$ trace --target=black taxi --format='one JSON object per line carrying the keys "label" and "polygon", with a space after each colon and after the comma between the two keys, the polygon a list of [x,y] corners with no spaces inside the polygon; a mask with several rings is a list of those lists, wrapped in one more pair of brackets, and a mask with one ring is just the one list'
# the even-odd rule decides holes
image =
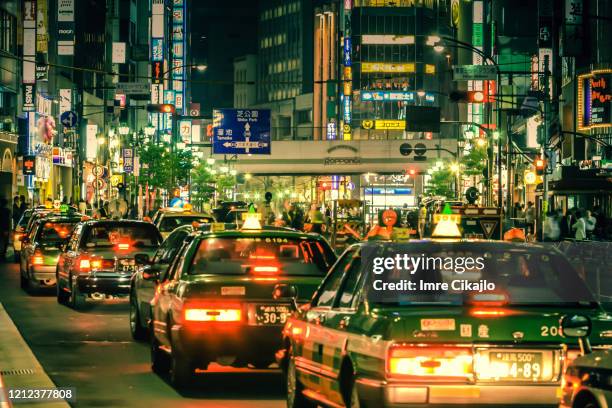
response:
{"label": "black taxi", "polygon": [[159,373],[170,371],[171,382],[178,387],[187,386],[191,381],[195,369],[206,369],[211,362],[240,367],[266,368],[273,362],[275,353],[280,346],[281,330],[291,310],[290,302],[273,299],[273,290],[278,283],[292,284],[300,290],[298,301],[305,302],[312,294],[336,258],[328,243],[319,235],[290,231],[255,228],[229,231],[209,232],[198,232],[188,245],[183,246],[169,267],[161,275],[152,302],[152,369]]}
{"label": "black taxi", "polygon": [[[587,315],[593,323],[592,347],[604,347],[612,345],[612,317],[600,307],[584,282],[561,253],[551,247],[494,241],[408,241],[398,247],[389,243],[377,242],[360,243],[347,249],[327,276],[309,304],[302,306],[288,319],[283,332],[283,349],[276,355],[286,374],[288,407],[312,406],[313,402],[331,406],[405,407],[439,405],[553,405],[558,403],[563,367],[579,353],[576,340],[563,337],[559,321],[569,314]],[[282,299],[296,290],[283,284],[276,289]],[[404,254],[411,254],[412,263],[397,265],[396,260],[404,261]],[[430,258],[444,261],[430,263]]]}

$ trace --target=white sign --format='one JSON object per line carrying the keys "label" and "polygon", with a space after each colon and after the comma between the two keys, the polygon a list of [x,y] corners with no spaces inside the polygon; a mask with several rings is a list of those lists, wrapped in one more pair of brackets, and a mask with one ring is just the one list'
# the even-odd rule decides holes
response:
{"label": "white sign", "polygon": [[497,79],[497,70],[495,66],[491,65],[464,65],[460,66],[453,66],[453,80],[459,81],[462,80],[493,80]]}
{"label": "white sign", "polygon": [[127,95],[146,95],[150,93],[149,84],[145,82],[118,82],[116,86],[117,86],[117,93],[121,93]]}
{"label": "white sign", "polygon": [[194,142],[201,142],[201,125],[199,124],[192,124],[191,127],[191,141]]}
{"label": "white sign", "polygon": [[191,143],[192,131],[192,124],[190,120],[183,120],[179,121],[179,133],[181,138],[184,143],[189,144]]}
{"label": "white sign", "polygon": [[70,22],[74,21],[74,0],[58,0],[58,21]]}
{"label": "white sign", "polygon": [[151,87],[151,102],[154,104],[163,103],[163,85],[159,84],[152,84]]}
{"label": "white sign", "polygon": [[126,43],[124,42],[113,42],[112,45],[112,63],[117,64],[124,64],[126,61]]}
{"label": "white sign", "polygon": [[72,108],[72,89],[60,89],[59,93],[60,99],[59,103],[60,109],[60,115],[65,112],[70,111]]}
{"label": "white sign", "polygon": [[74,42],[72,41],[59,41],[57,42],[58,46],[58,55],[74,55]]}
{"label": "white sign", "polygon": [[97,152],[97,138],[98,126],[95,124],[88,124],[86,128],[86,159],[95,159]]}

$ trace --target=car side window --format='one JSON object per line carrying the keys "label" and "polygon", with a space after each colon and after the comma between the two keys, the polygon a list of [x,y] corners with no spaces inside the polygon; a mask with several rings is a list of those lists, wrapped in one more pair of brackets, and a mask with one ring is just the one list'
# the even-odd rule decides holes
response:
{"label": "car side window", "polygon": [[165,252],[163,253],[161,258],[161,262],[166,263],[170,263],[174,258],[178,251],[182,248],[182,244],[188,234],[186,231],[180,231],[176,233],[172,236],[172,241]]}
{"label": "car side window", "polygon": [[345,272],[353,259],[354,250],[351,250],[344,255],[333,268],[326,278],[319,290],[315,304],[316,307],[330,307],[332,306],[337,292],[340,287]]}
{"label": "car side window", "polygon": [[360,254],[358,252],[354,254],[346,272],[346,277],[339,292],[338,298],[336,300],[338,308],[353,308],[357,293],[359,289],[360,279],[362,275],[361,260]]}
{"label": "car side window", "polygon": [[188,243],[181,245],[179,252],[172,261],[171,265],[166,269],[162,277],[161,281],[166,281],[175,280],[178,274],[179,275],[182,268],[183,263],[181,261],[184,255],[189,247]]}
{"label": "car side window", "polygon": [[164,240],[160,246],[159,246],[152,259],[152,263],[157,264],[155,263],[160,263],[160,262],[164,256],[164,255],[167,251],[170,245],[170,236],[168,239]]}

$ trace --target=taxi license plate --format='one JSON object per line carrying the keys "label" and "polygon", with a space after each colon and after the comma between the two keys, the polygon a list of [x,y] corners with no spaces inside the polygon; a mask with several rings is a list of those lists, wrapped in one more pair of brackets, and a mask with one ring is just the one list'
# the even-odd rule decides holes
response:
{"label": "taxi license plate", "polygon": [[135,261],[134,259],[120,259],[119,262],[118,268],[120,272],[134,272],[136,266]]}
{"label": "taxi license plate", "polygon": [[287,319],[291,312],[289,305],[255,305],[255,319],[257,325],[284,325]]}
{"label": "taxi license plate", "polygon": [[501,380],[518,381],[525,381],[542,380],[544,370],[543,353],[539,352],[523,352],[489,351],[489,368],[497,372],[496,377]]}

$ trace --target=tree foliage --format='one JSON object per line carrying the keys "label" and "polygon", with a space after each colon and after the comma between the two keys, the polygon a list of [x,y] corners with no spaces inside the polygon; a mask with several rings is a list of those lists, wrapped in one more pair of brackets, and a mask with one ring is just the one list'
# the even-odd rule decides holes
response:
{"label": "tree foliage", "polygon": [[454,173],[447,169],[442,169],[432,173],[428,183],[425,187],[426,194],[443,196],[447,198],[451,198],[455,197],[455,192],[453,188],[455,177]]}
{"label": "tree foliage", "polygon": [[487,166],[487,152],[486,147],[476,147],[476,146],[471,149],[469,153],[463,156],[461,161],[464,175],[473,176],[482,176],[484,170]]}
{"label": "tree foliage", "polygon": [[139,159],[141,164],[140,176],[142,181],[146,180],[151,188],[160,188],[170,190],[178,186],[189,184],[189,177],[192,166],[192,155],[190,150],[171,150],[169,144],[163,143],[158,144],[152,141],[138,148]]}

